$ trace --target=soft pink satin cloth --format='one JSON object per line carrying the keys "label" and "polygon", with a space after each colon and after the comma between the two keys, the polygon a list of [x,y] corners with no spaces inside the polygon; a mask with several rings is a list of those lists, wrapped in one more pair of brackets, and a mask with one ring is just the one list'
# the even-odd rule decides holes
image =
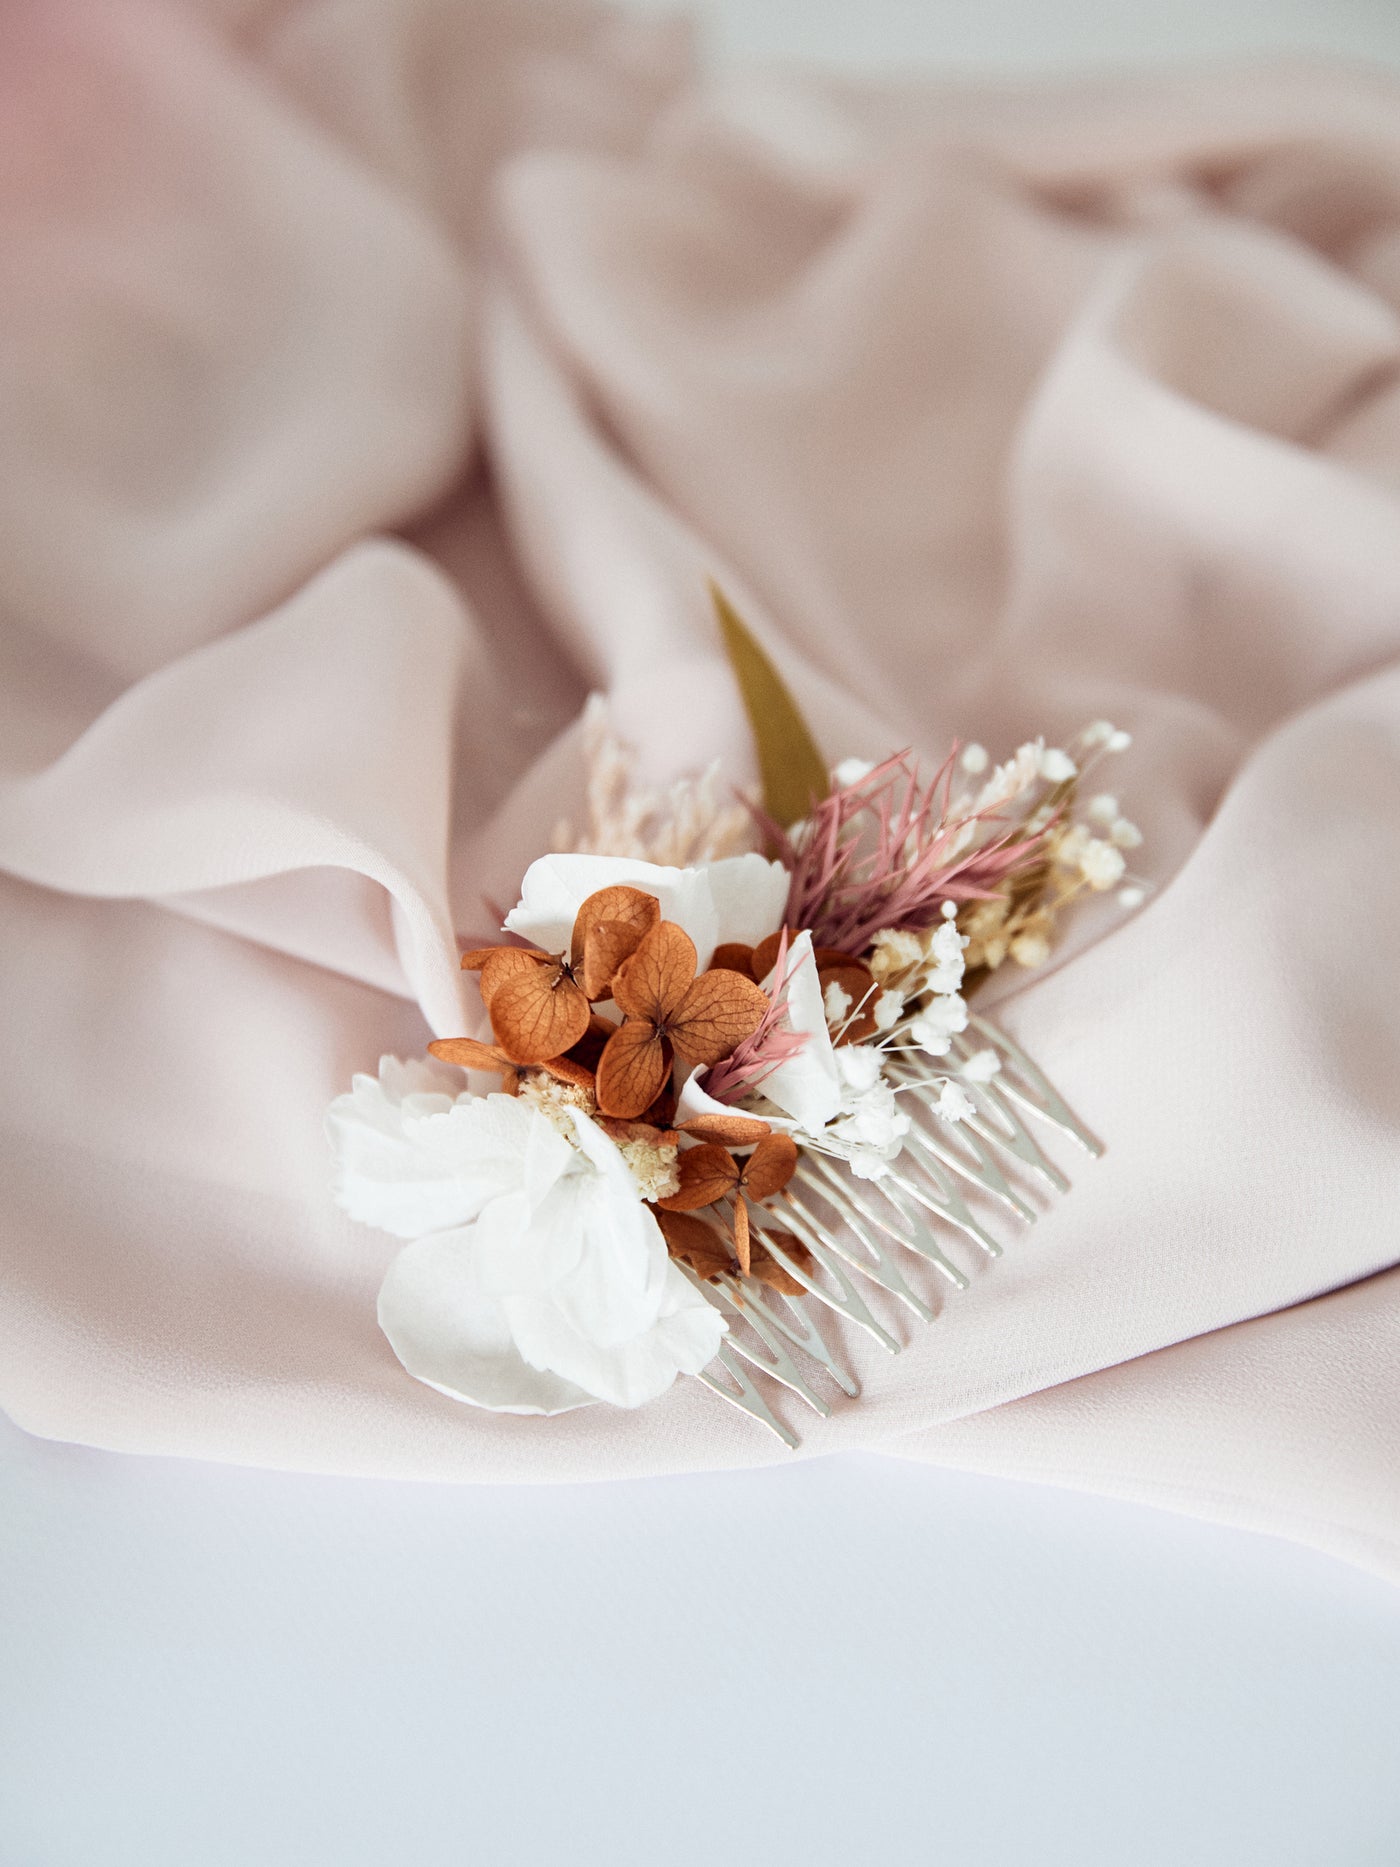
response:
{"label": "soft pink satin cloth", "polygon": [[132,0],[10,0],[0,12],[0,838],[4,1040],[0,1403],[30,1431],[116,1449],[447,1480],[579,1479],[762,1463],[787,1454],[693,1381],[649,1408],[520,1421],[460,1407],[406,1377],[376,1327],[374,1293],[395,1243],[345,1222],[330,1203],[322,1112],[352,1073],[466,1024],[455,931],[477,931],[577,799],[580,706],[598,688],[654,781],[719,757],[742,780],[751,754],[704,595],[715,574],[766,637],[833,758],[974,736],[998,751],[1107,715],[1136,736],[1110,781],[1140,825],[1157,894],[1135,918],[1096,910],[1057,969],[1004,997],[998,1012],[1108,1143],[1107,1157],[895,1360],[853,1341],[865,1397],[804,1428],[806,1454],[857,1447],[1101,1489],[1288,1534],[1400,1578],[1400,83],[1364,72],[1288,69],[1027,89],[852,85],[775,72],[699,76],[685,34],[561,0],[251,0],[184,8]]}

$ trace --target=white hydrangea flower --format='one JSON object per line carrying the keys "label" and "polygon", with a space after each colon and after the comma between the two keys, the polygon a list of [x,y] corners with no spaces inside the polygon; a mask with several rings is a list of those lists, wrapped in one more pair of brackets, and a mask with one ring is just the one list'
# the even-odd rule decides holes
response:
{"label": "white hydrangea flower", "polygon": [[[393,1260],[379,1295],[380,1324],[408,1373],[452,1396],[499,1412],[556,1413],[597,1399],[632,1408],[663,1393],[680,1373],[699,1373],[719,1348],[724,1322],[670,1260],[658,1227],[618,1146],[581,1110],[562,1104],[548,1115],[523,1098],[447,1094],[438,1066],[385,1059],[378,1080],[362,1076],[331,1108],[327,1125],[337,1161],[336,1197],[350,1216],[413,1241]],[[570,1138],[550,1119],[563,1114],[573,1126]]]}
{"label": "white hydrangea flower", "polygon": [[551,953],[567,950],[579,908],[588,896],[607,885],[625,884],[657,897],[663,918],[680,925],[696,945],[699,968],[706,967],[717,943],[757,944],[781,924],[790,878],[782,864],[753,853],[724,859],[696,868],[669,868],[632,859],[579,854],[553,854],[532,862],[523,879],[521,902],[506,916],[505,927]]}

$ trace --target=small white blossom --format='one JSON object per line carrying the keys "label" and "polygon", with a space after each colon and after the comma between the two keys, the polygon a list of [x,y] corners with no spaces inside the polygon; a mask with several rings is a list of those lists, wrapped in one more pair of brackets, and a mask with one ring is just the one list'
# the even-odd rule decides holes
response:
{"label": "small white blossom", "polygon": [[832,775],[835,785],[839,788],[845,788],[858,784],[876,768],[874,762],[856,757],[848,757],[840,762],[835,768]]}
{"label": "small white blossom", "polygon": [[877,1179],[900,1150],[912,1120],[899,1106],[894,1091],[883,1078],[881,1053],[872,1046],[852,1045],[837,1049],[836,1058],[843,1089],[842,1111],[821,1135],[822,1146],[844,1158],[857,1178]]}
{"label": "small white blossom", "polygon": [[1090,820],[1100,825],[1107,826],[1113,823],[1120,815],[1118,798],[1110,794],[1100,793],[1090,800],[1086,809],[1086,814]]}
{"label": "small white blossom", "polygon": [[1126,910],[1136,909],[1141,906],[1146,897],[1146,891],[1142,886],[1131,885],[1123,888],[1118,892],[1117,899],[1119,905]]}
{"label": "small white blossom", "polygon": [[1081,736],[1082,743],[1087,747],[1092,748],[1107,745],[1114,736],[1116,729],[1111,722],[1104,720],[1097,720],[1085,729]]}
{"label": "small white blossom", "polygon": [[1043,933],[1029,932],[1014,937],[1009,943],[1010,956],[1021,966],[1028,969],[1041,966],[1048,960],[1051,950],[1050,942]]}
{"label": "small white blossom", "polygon": [[955,920],[958,912],[958,903],[951,899],[945,899],[941,906],[941,914],[944,920]]}
{"label": "small white blossom", "polygon": [[1121,851],[1109,843],[1098,839],[1090,839],[1080,857],[1079,870],[1094,891],[1103,891],[1116,885],[1125,872],[1125,862]]}
{"label": "small white blossom", "polygon": [[936,926],[928,938],[927,949],[931,964],[925,978],[925,989],[935,994],[955,993],[961,985],[965,969],[964,950],[968,943],[968,937],[960,933],[954,921],[946,920]]}
{"label": "small white blossom", "polygon": [[976,1113],[976,1105],[961,1085],[949,1079],[943,1082],[935,1108],[937,1113],[946,1120],[956,1123]]}
{"label": "small white blossom", "polygon": [[873,1008],[873,1017],[876,1030],[882,1033],[890,1031],[898,1021],[904,1009],[904,1000],[902,994],[895,990],[885,990],[878,997]]}
{"label": "small white blossom", "polygon": [[1010,761],[995,768],[976,799],[976,809],[982,811],[1008,804],[1037,781],[1041,774],[1042,742],[1034,741],[1022,745]]}
{"label": "small white blossom", "polygon": [[1078,768],[1072,759],[1060,748],[1047,748],[1041,753],[1039,763],[1040,775],[1050,782],[1056,784],[1067,782],[1078,776]]}
{"label": "small white blossom", "polygon": [[960,762],[963,770],[970,775],[979,775],[987,769],[989,762],[989,755],[985,747],[976,742],[971,742],[963,749]]}
{"label": "small white blossom", "polygon": [[1139,847],[1143,841],[1142,833],[1130,820],[1120,816],[1113,821],[1110,830],[1110,840],[1117,847],[1123,849],[1131,849]]}
{"label": "small white blossom", "polygon": [[946,1055],[951,1046],[951,1038],[967,1028],[968,1016],[966,1002],[955,993],[932,997],[911,1026],[910,1036],[930,1056]]}
{"label": "small white blossom", "polygon": [[1054,848],[1054,860],[1062,867],[1073,870],[1080,867],[1084,853],[1091,840],[1091,833],[1084,824],[1073,824],[1056,842]]}
{"label": "small white blossom", "polygon": [[924,941],[918,934],[900,929],[881,929],[874,937],[869,961],[872,973],[878,981],[902,974],[921,963],[925,957]]}
{"label": "small white blossom", "polygon": [[854,1001],[850,993],[845,990],[838,981],[833,979],[826,986],[823,998],[825,1017],[830,1026],[839,1026],[844,1022],[851,1010]]}
{"label": "small white blossom", "polygon": [[1106,749],[1111,752],[1121,752],[1126,750],[1132,745],[1132,735],[1128,732],[1120,729],[1113,732],[1106,743]]}
{"label": "small white blossom", "polygon": [[977,1051],[964,1062],[961,1073],[966,1080],[976,1083],[986,1083],[1001,1071],[1001,1061],[995,1049],[988,1047]]}

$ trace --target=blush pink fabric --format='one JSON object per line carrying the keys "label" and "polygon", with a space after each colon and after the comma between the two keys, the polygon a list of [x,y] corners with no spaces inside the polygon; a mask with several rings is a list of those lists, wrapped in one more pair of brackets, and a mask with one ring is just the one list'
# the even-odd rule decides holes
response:
{"label": "blush pink fabric", "polygon": [[1136,736],[1113,781],[1143,831],[1156,894],[1139,916],[1088,915],[1072,952],[998,1011],[1110,1145],[1106,1158],[895,1360],[852,1342],[866,1395],[806,1431],[807,1454],[858,1447],[1103,1489],[1282,1532],[1400,1577],[1400,85],[1365,72],[1245,71],[1063,88],[973,89],[697,72],[686,34],[574,3],[497,0],[10,0],[0,14],[0,836],[4,1039],[0,1403],[31,1432],[127,1450],[446,1480],[578,1479],[769,1462],[776,1443],[692,1382],[647,1409],[524,1421],[461,1408],[405,1377],[375,1326],[374,1295],[394,1242],[344,1222],[330,1203],[322,1111],[355,1071],[464,1027],[455,932],[477,930],[576,798],[582,702],[599,689],[654,780],[721,758],[743,780],[750,749],[705,603],[716,574],[773,649],[832,757],[974,737],[999,750],[1107,715]]}

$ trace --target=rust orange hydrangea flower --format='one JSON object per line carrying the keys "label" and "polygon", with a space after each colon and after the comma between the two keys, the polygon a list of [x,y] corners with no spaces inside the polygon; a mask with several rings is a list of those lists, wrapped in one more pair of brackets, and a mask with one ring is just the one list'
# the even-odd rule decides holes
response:
{"label": "rust orange hydrangea flower", "polygon": [[751,1234],[747,1198],[760,1203],[785,1188],[795,1172],[799,1153],[795,1141],[786,1134],[768,1133],[745,1160],[740,1161],[725,1147],[709,1141],[682,1152],[676,1165],[680,1182],[677,1192],[657,1202],[663,1209],[673,1212],[692,1211],[715,1204],[728,1196],[734,1199],[733,1235],[740,1268],[747,1275],[752,1263]]}
{"label": "rust orange hydrangea flower", "polygon": [[717,1063],[758,1026],[768,1008],[768,999],[754,981],[729,970],[711,969],[696,976],[697,952],[689,936],[675,923],[659,921],[643,936],[611,982],[612,995],[625,1020],[606,1044],[598,1065],[597,1092],[599,1107],[606,1115],[635,1118],[651,1106],[669,1077],[673,1055],[690,1067]]}
{"label": "rust orange hydrangea flower", "polygon": [[589,1032],[592,1002],[609,996],[614,974],[659,920],[660,906],[655,897],[623,884],[597,890],[583,902],[576,916],[569,953],[547,954],[536,948],[507,945],[476,949],[462,956],[462,967],[479,972],[482,997],[498,1047],[510,1062],[524,1066],[539,1065],[565,1054]]}
{"label": "rust orange hydrangea flower", "polygon": [[[687,1263],[705,1280],[735,1269],[734,1255],[715,1226],[685,1211],[657,1210],[656,1216],[671,1256]],[[783,1295],[802,1296],[807,1288],[768,1251],[762,1234],[751,1234],[751,1260],[748,1274]],[[767,1233],[787,1257],[806,1271],[812,1254],[791,1234],[783,1230]]]}

